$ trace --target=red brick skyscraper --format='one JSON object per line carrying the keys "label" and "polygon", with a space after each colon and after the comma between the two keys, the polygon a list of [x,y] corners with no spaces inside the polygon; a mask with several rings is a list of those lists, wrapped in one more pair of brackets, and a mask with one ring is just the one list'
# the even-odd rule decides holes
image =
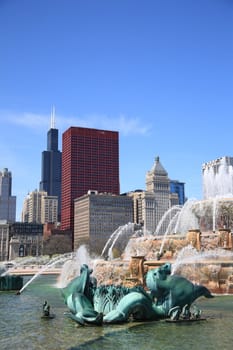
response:
{"label": "red brick skyscraper", "polygon": [[74,219],[74,199],[85,194],[90,190],[96,190],[99,192],[106,192],[119,195],[120,191],[119,184],[119,139],[118,132],[76,127],[71,127],[63,133],[62,144],[62,190],[61,213],[61,219],[62,229],[71,229],[73,233]]}

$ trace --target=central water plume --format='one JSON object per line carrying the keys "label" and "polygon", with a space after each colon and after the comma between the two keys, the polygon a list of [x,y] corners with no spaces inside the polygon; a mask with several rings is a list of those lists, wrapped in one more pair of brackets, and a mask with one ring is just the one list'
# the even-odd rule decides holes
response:
{"label": "central water plume", "polygon": [[206,163],[203,168],[203,179],[204,199],[207,199],[217,197],[223,197],[228,196],[233,194],[233,170],[232,161],[233,161],[232,157],[222,157],[212,162]]}

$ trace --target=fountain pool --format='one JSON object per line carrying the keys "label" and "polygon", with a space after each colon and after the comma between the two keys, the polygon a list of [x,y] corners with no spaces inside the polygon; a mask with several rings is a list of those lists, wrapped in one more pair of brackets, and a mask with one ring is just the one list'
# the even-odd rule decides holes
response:
{"label": "fountain pool", "polygon": [[[57,287],[57,276],[49,275],[41,275],[28,286],[21,295],[17,296],[10,292],[1,292],[0,297],[0,350],[14,349],[21,350],[100,350],[114,350],[116,346],[122,350],[145,350],[149,349],[168,350],[177,350],[182,343],[182,350],[188,350],[192,348],[207,350],[219,349],[230,350],[232,346],[233,336],[232,332],[233,324],[232,306],[233,302],[233,296],[218,296],[210,301],[202,298],[197,301],[197,305],[203,310],[203,315],[208,321],[192,324],[168,324],[163,321],[158,321],[147,323],[130,322],[122,325],[106,325],[102,327],[93,326],[89,327],[78,326],[75,322],[65,317],[64,313],[67,309],[62,299],[60,291]],[[51,312],[57,316],[53,319],[47,320],[41,319],[42,305],[46,299],[51,306]]]}

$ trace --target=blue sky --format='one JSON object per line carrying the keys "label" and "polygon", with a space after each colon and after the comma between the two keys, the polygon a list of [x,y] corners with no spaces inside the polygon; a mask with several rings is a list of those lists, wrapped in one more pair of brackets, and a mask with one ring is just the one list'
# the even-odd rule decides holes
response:
{"label": "blue sky", "polygon": [[145,174],[154,164],[154,158],[158,155],[170,178],[185,182],[186,197],[202,199],[202,183],[201,168],[203,163],[225,155],[233,157],[233,0],[30,0],[0,1],[0,168],[9,168],[13,177],[13,195],[17,195],[17,219],[21,213],[23,199],[28,192],[38,188],[41,174],[41,152],[46,149],[47,132],[50,126],[50,113],[53,104],[56,109],[56,126],[59,130],[61,148],[62,133],[71,126],[81,126],[120,131],[120,180],[121,192],[145,188]]}

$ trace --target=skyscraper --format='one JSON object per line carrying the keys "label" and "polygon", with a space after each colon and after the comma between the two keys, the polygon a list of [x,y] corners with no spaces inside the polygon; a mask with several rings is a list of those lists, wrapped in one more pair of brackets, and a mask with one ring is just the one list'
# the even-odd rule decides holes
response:
{"label": "skyscraper", "polygon": [[29,193],[24,201],[22,215],[22,221],[29,223],[57,223],[57,219],[58,203],[57,196],[49,196],[46,191],[39,191],[35,190],[35,191]]}
{"label": "skyscraper", "polygon": [[170,191],[169,183],[170,183],[167,172],[162,165],[160,161],[159,157],[156,157],[153,165],[150,171],[147,172],[146,177],[146,182],[145,205],[145,219],[144,221],[145,229],[151,232],[155,230],[159,222],[163,215],[169,208],[170,203],[169,199]]}
{"label": "skyscraper", "polygon": [[88,244],[90,251],[100,255],[106,243],[115,230],[133,221],[133,206],[132,199],[129,197],[124,195],[98,194],[97,191],[89,191],[88,193],[78,198],[74,202],[74,251],[83,244]]}
{"label": "skyscraper", "polygon": [[185,201],[185,183],[177,180],[170,180],[170,192],[172,193],[176,193],[178,196],[178,200],[179,200],[178,204],[180,205],[184,205]]}
{"label": "skyscraper", "polygon": [[9,172],[7,168],[4,168],[2,172],[0,172],[0,220],[5,220],[8,222],[15,222],[16,216],[16,196],[12,196],[12,176],[10,170]]}
{"label": "skyscraper", "polygon": [[156,157],[151,170],[146,173],[146,190],[144,191],[139,189],[126,194],[131,197],[133,201],[133,208],[134,222],[138,224],[143,224],[145,232],[150,233],[165,234],[168,224],[176,213],[175,210],[170,213],[166,216],[171,207],[175,206],[178,211],[178,205],[183,205],[185,201],[184,187],[184,183],[177,180],[170,180],[167,172],[161,163],[160,158]]}
{"label": "skyscraper", "polygon": [[62,154],[62,193],[61,216],[62,229],[70,229],[73,233],[74,221],[74,199],[86,194],[89,190],[96,190],[99,192],[105,192],[119,195],[119,141],[118,132],[78,127],[71,127],[63,133]]}
{"label": "skyscraper", "polygon": [[47,134],[47,150],[42,152],[42,163],[41,172],[40,191],[43,191],[47,192],[48,196],[58,196],[58,221],[60,221],[61,211],[61,153],[58,149],[58,129],[55,128],[55,112],[53,107],[51,115],[51,127]]}

